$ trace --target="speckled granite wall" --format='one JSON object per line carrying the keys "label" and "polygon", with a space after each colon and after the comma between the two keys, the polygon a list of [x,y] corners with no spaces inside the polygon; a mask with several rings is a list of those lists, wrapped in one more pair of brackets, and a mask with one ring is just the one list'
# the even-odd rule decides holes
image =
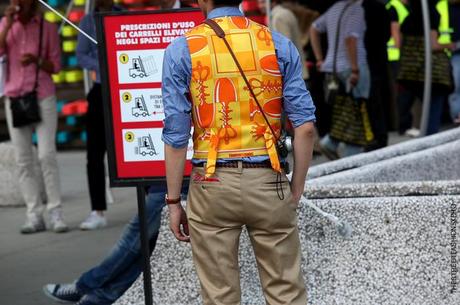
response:
{"label": "speckled granite wall", "polygon": [[[311,179],[306,184],[306,190],[311,185],[331,185],[355,183],[373,183],[399,181],[397,182],[408,181],[453,180],[460,179],[460,139],[426,149],[384,160],[368,164],[355,168]],[[453,169],[457,165],[457,170]]]}
{"label": "speckled granite wall", "polygon": [[[449,195],[444,196],[363,198],[341,199],[321,199],[312,201],[325,210],[345,219],[352,225],[354,232],[351,238],[346,240],[339,236],[332,225],[311,210],[303,206],[299,210],[299,219],[304,257],[303,268],[311,305],[329,305],[333,304],[366,305],[384,304],[389,305],[414,305],[431,304],[435,305],[460,304],[460,293],[450,294],[450,210],[452,205],[460,206],[460,196]],[[200,304],[197,279],[192,264],[189,246],[176,242],[167,227],[163,225],[157,247],[152,258],[153,283],[155,304],[178,304],[189,305]],[[265,305],[260,289],[254,261],[246,236],[242,236],[241,255],[243,305]],[[142,279],[138,279],[131,289],[115,304],[122,305],[143,304]]]}
{"label": "speckled granite wall", "polygon": [[460,127],[433,135],[404,142],[378,150],[367,153],[365,153],[331,162],[326,163],[312,167],[309,172],[308,177],[309,180],[330,174],[364,166],[365,165],[370,164],[423,150],[439,146],[453,141],[460,140]]}

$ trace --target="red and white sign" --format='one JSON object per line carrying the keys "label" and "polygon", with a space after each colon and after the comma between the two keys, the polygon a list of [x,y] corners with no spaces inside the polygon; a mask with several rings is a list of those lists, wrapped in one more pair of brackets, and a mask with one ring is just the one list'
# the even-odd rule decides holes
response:
{"label": "red and white sign", "polygon": [[[161,89],[163,56],[166,48],[172,40],[182,35],[205,19],[199,10],[177,10],[175,11],[161,12],[123,13],[103,15],[98,21],[98,33],[103,42],[101,50],[103,62],[102,77],[103,83],[109,85],[104,93],[109,104],[106,111],[110,118],[108,134],[112,135],[113,139],[108,146],[111,171],[111,177],[117,185],[125,179],[132,182],[138,179],[144,181],[151,179],[165,178],[164,147],[161,137],[163,125],[164,113]],[[186,159],[191,159],[193,151],[191,139]],[[191,168],[191,163],[187,162],[185,175],[189,175]]]}

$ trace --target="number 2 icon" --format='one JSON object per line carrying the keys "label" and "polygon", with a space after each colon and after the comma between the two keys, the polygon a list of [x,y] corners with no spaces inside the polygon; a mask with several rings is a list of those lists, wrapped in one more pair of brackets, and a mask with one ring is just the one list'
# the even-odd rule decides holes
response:
{"label": "number 2 icon", "polygon": [[129,103],[132,99],[132,97],[130,93],[128,92],[124,92],[122,95],[122,99],[125,103]]}

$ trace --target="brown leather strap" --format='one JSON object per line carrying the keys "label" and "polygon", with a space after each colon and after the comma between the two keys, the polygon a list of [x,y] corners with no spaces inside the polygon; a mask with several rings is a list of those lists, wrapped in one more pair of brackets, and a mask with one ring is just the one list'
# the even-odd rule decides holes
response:
{"label": "brown leather strap", "polygon": [[167,194],[166,193],[165,199],[165,203],[168,205],[172,205],[177,204],[181,202],[181,197],[179,197],[175,199],[169,199]]}
{"label": "brown leather strap", "polygon": [[224,42],[237,67],[249,90],[254,99],[270,130],[277,143],[279,141],[279,137],[277,137],[262,108],[243,70],[241,66],[227,40],[225,36],[226,36],[224,31],[214,20],[210,19],[205,19],[204,23],[211,27],[216,34],[219,38],[223,39]]}

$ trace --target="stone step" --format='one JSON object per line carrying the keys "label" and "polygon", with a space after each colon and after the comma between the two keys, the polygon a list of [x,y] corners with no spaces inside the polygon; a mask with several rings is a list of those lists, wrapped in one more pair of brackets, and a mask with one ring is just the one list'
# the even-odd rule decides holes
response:
{"label": "stone step", "polygon": [[[306,206],[299,207],[299,224],[303,255],[302,267],[309,297],[308,305],[324,305],[339,304],[343,305],[372,304],[398,305],[405,304],[417,305],[430,304],[455,305],[460,301],[459,293],[451,294],[451,247],[454,241],[451,234],[451,225],[458,225],[452,221],[457,216],[460,196],[446,196],[333,199],[313,200],[313,203],[328,212],[336,215],[350,223],[354,230],[351,238],[345,239],[338,235],[333,225]],[[153,292],[155,304],[167,304],[200,305],[199,284],[193,267],[190,246],[176,241],[164,220],[157,246],[152,256]],[[242,298],[242,305],[265,305],[261,290],[255,261],[246,233],[241,237],[240,257]],[[116,304],[120,305],[143,304],[143,284],[141,276]],[[166,221],[167,212],[162,215]]]}

